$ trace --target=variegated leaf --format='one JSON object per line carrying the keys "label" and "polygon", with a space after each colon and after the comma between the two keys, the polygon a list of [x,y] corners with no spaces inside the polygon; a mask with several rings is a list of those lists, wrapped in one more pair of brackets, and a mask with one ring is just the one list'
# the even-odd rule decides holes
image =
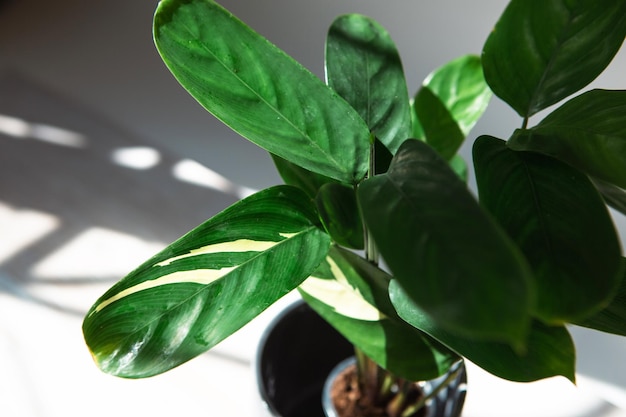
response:
{"label": "variegated leaf", "polygon": [[105,293],[88,312],[83,325],[85,339],[97,364],[103,371],[119,376],[133,378],[145,377],[164,372],[206,351],[236,331],[278,299],[296,287],[315,270],[328,251],[331,239],[317,226],[317,216],[310,200],[301,190],[290,186],[279,186],[265,190],[237,203],[193,230],[139,267]]}
{"label": "variegated leaf", "polygon": [[442,374],[458,359],[457,355],[398,317],[389,299],[387,288],[391,277],[386,273],[352,252],[333,246],[326,259],[314,274],[299,287],[299,291],[310,306],[339,331],[353,344],[378,364],[396,375],[412,380],[420,380],[431,379]]}

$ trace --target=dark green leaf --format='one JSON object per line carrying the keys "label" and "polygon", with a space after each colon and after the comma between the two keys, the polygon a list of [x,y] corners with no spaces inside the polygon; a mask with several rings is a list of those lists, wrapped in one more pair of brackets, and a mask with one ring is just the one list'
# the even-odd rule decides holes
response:
{"label": "dark green leaf", "polygon": [[369,145],[369,130],[354,109],[313,74],[248,27],[215,2],[208,0],[164,0],[159,3],[154,20],[154,35],[157,48],[167,66],[178,80],[202,105],[219,119],[246,138],[272,153],[314,172],[348,183],[355,183],[364,177],[368,167]]}
{"label": "dark green leaf", "polygon": [[592,90],[569,100],[549,115],[536,126],[529,130],[518,130],[508,143],[512,150],[525,150],[544,153],[571,164],[589,175],[626,189],[626,91]]}
{"label": "dark green leaf", "polygon": [[388,169],[392,159],[394,155],[379,141],[381,140],[376,139],[374,145],[374,158],[375,162],[374,173],[369,174],[374,174],[385,173]]}
{"label": "dark green leaf", "polygon": [[206,351],[236,331],[281,297],[302,283],[324,259],[329,249],[330,238],[316,226],[317,216],[311,202],[301,190],[289,186],[278,186],[258,193],[237,203],[185,235],[149,260],[116,284],[99,299],[89,311],[83,323],[84,337],[98,366],[105,372],[128,378],[147,377],[164,372]]}
{"label": "dark green leaf", "polygon": [[319,190],[324,184],[331,183],[337,183],[337,181],[333,179],[313,172],[300,167],[299,166],[273,154],[270,154],[279,174],[285,183],[302,189],[311,199],[315,198]]}
{"label": "dark green leaf", "polygon": [[472,337],[497,339],[513,343],[522,343],[530,324],[530,310],[533,298],[531,273],[524,259],[506,235],[480,207],[463,182],[450,168],[447,162],[426,144],[417,140],[407,140],[394,158],[388,173],[368,179],[360,185],[357,194],[364,219],[382,255],[394,274],[412,298],[442,326],[456,333]]}
{"label": "dark green leaf", "polygon": [[484,78],[480,58],[474,55],[466,55],[449,62],[433,72],[427,77],[412,104],[413,115],[417,121],[417,134],[416,138],[421,139],[422,132],[427,142],[441,153],[445,158],[450,159],[456,152],[473,127],[486,109],[492,94]]}
{"label": "dark green leaf", "polygon": [[424,134],[425,141],[437,151],[440,155],[446,159],[452,158],[456,153],[462,144],[465,137],[458,124],[454,119],[452,115],[441,100],[429,88],[421,88],[415,98],[413,105],[413,110]]}
{"label": "dark green leaf", "polygon": [[626,190],[623,189],[614,185],[595,178],[590,178],[598,190],[604,198],[607,204],[616,210],[622,213],[622,214],[626,214]]}
{"label": "dark green leaf", "polygon": [[528,117],[580,90],[596,78],[608,65],[619,49],[626,35],[626,3],[622,0],[512,0],[504,12],[485,44],[482,57],[485,76],[494,93],[517,111],[520,116]]}
{"label": "dark green leaf", "polygon": [[329,29],[326,45],[326,75],[328,84],[353,106],[379,140],[394,154],[401,143],[411,135],[411,127],[408,92],[400,58],[394,42],[384,28],[372,19],[358,14],[351,14],[338,17]]}
{"label": "dark green leaf", "polygon": [[[575,322],[574,323],[578,325],[598,330],[623,336],[626,336],[626,267],[622,270],[620,286],[612,299],[608,305],[598,312],[591,316]],[[622,262],[626,265],[626,259]]]}
{"label": "dark green leaf", "polygon": [[315,201],[317,205],[321,220],[333,240],[339,244],[354,249],[363,249],[363,230],[361,217],[358,209],[354,187],[335,183],[329,183],[321,187]]}
{"label": "dark green leaf", "polygon": [[361,257],[350,252],[336,248],[331,248],[330,254],[315,274],[304,282],[299,288],[302,295],[309,305],[336,328],[352,343],[381,366],[396,375],[415,381],[435,378],[447,371],[459,357],[440,344],[408,324],[397,316],[390,301],[387,288],[390,280],[389,275],[377,268]]}
{"label": "dark green leaf", "polygon": [[[513,381],[528,382],[559,375],[564,376],[575,383],[575,348],[572,340],[565,326],[547,326],[537,321],[533,321],[524,352],[519,352],[504,343],[467,339],[451,333],[440,327],[421,309],[408,297],[396,280],[392,280],[389,287],[391,300],[400,316],[412,325],[433,337],[454,351],[496,376]],[[510,303],[515,299],[508,299]]]}
{"label": "dark green leaf", "polygon": [[609,213],[602,198],[587,176],[574,168],[549,156],[528,152],[516,152],[509,149],[505,141],[482,135],[475,143],[473,151],[476,178],[481,204],[489,210],[522,250],[534,272],[537,301],[535,312],[542,319],[550,323],[565,323],[585,316],[599,308],[609,300],[620,280],[621,260],[620,244]]}

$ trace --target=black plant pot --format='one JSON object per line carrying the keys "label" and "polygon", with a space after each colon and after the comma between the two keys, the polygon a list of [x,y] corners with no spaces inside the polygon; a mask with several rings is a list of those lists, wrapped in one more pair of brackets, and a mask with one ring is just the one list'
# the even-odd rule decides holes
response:
{"label": "black plant pot", "polygon": [[260,397],[267,407],[268,416],[283,417],[324,417],[321,398],[323,386],[327,377],[338,363],[354,354],[353,346],[309,307],[306,303],[300,301],[290,305],[271,322],[261,340],[257,353],[255,370]]}
{"label": "black plant pot", "polygon": [[[324,385],[332,372],[336,370],[337,365],[354,355],[354,349],[352,345],[303,301],[299,301],[290,305],[271,322],[262,337],[257,352],[254,371],[256,375],[259,394],[265,408],[263,416],[280,417],[324,417],[333,415],[332,411],[324,412],[323,403]],[[461,370],[453,381],[428,403],[426,417],[459,417],[464,402],[467,378],[464,364],[461,364]],[[445,376],[426,382],[423,388],[427,391],[438,385]]]}

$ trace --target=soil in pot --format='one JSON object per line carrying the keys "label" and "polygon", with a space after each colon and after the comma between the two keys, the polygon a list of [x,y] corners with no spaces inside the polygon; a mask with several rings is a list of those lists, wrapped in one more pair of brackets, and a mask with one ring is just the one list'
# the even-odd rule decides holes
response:
{"label": "soil in pot", "polygon": [[[301,301],[290,306],[271,323],[263,337],[257,355],[255,368],[259,392],[270,414],[277,417],[326,417],[322,403],[322,394],[325,383],[331,373],[339,363],[354,355],[354,348],[349,342],[305,303]],[[465,396],[466,373],[463,366],[463,372],[445,389],[433,398],[424,417],[459,417]],[[387,414],[373,413],[366,417],[388,417]],[[356,387],[357,383],[353,381],[343,386]],[[429,381],[427,385],[432,383],[437,387],[438,381]],[[346,416],[354,417],[363,415],[354,414]],[[355,395],[354,388],[349,388]]]}
{"label": "soil in pot", "polygon": [[[387,411],[388,401],[381,401],[376,403],[368,396],[362,396],[358,381],[356,365],[352,363],[337,374],[335,379],[331,386],[329,395],[338,417],[390,417]],[[423,392],[416,384],[414,389],[409,394],[408,401],[414,401],[423,396]],[[422,409],[414,416],[419,417],[424,417],[426,409]]]}

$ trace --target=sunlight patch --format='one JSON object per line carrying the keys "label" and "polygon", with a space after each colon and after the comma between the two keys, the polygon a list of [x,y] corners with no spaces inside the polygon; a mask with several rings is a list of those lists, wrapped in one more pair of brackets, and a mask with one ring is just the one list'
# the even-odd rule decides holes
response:
{"label": "sunlight patch", "polygon": [[136,147],[128,147],[115,149],[111,155],[113,162],[121,166],[138,170],[146,170],[155,167],[161,160],[161,154],[156,149],[149,147],[138,146]]}
{"label": "sunlight patch", "polygon": [[1,202],[0,203],[0,264],[7,260],[54,231],[60,226],[60,222],[58,218],[48,213],[27,209],[18,209]]}
{"label": "sunlight patch", "polygon": [[233,195],[239,198],[244,198],[254,193],[256,191],[246,187],[240,186],[236,184],[214,171],[195,161],[188,159],[184,159],[177,163],[172,170],[174,177],[181,181],[187,182],[192,184],[217,190],[229,194]]}
{"label": "sunlight patch", "polygon": [[86,138],[82,134],[66,129],[46,124],[29,122],[16,117],[0,114],[0,134],[4,134],[19,139],[35,139],[44,142],[56,145],[78,148],[85,147],[86,143]]}
{"label": "sunlight patch", "polygon": [[132,235],[109,229],[93,227],[86,230],[33,266],[32,274],[39,278],[103,278],[123,276],[133,269],[143,261],[162,249],[166,245],[156,242],[148,242]]}

